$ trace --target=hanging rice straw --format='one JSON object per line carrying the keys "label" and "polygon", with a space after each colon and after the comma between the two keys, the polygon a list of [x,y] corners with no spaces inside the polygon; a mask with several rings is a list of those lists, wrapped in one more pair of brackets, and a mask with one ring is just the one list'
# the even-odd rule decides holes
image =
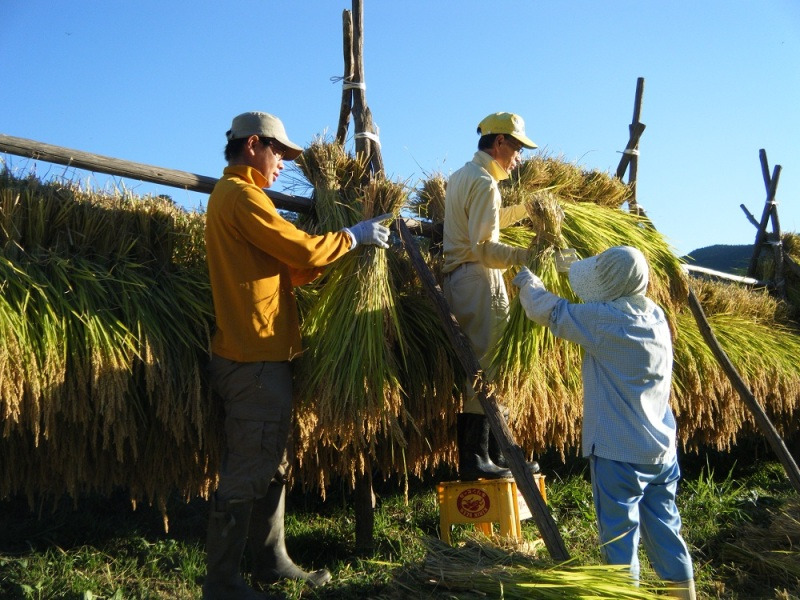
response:
{"label": "hanging rice straw", "polygon": [[[679,425],[679,438],[687,448],[694,449],[703,443],[722,450],[728,450],[741,435],[751,434],[758,431],[753,415],[744,404],[719,366],[688,311],[683,311],[678,318],[679,335],[674,345],[675,365],[673,380],[673,398]],[[799,431],[797,415],[800,410],[800,377],[796,365],[800,350],[800,340],[795,331],[780,325],[759,323],[747,317],[734,314],[707,314],[709,323],[721,345],[755,396],[765,404],[780,435],[789,436]]]}
{"label": "hanging rice straw", "polygon": [[0,251],[0,276],[3,292],[0,304],[0,405],[4,418],[0,497],[25,493],[30,501],[87,493],[107,493],[124,486],[136,498],[162,505],[176,490],[186,498],[209,493],[218,448],[217,434],[207,417],[212,407],[202,390],[201,362],[208,352],[212,312],[202,240],[203,216],[186,214],[167,199],[137,200],[126,194],[100,194],[82,190],[78,186],[17,179],[0,172]]}
{"label": "hanging rice straw", "polygon": [[555,194],[564,202],[591,202],[613,208],[620,208],[630,195],[630,187],[619,179],[608,174],[595,170],[587,170],[569,162],[538,154],[526,160],[516,167],[510,178],[500,185],[506,204],[516,204],[525,201],[534,191],[547,190]]}

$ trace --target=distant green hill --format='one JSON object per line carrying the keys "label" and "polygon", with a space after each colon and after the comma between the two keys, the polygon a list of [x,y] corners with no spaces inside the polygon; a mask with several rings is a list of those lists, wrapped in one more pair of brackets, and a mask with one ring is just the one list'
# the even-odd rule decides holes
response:
{"label": "distant green hill", "polygon": [[688,263],[732,274],[742,275],[746,273],[753,250],[753,244],[744,245],[713,245],[697,249],[682,258]]}

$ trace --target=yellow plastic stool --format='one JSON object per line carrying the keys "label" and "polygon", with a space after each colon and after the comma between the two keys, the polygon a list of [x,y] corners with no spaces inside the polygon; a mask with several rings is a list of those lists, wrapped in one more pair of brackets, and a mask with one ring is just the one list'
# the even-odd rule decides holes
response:
{"label": "yellow plastic stool", "polygon": [[[513,478],[495,480],[461,481],[443,482],[437,485],[440,516],[440,534],[443,541],[450,544],[450,530],[452,525],[461,523],[474,524],[476,528],[490,536],[493,532],[492,523],[498,523],[501,536],[522,540],[518,489]],[[545,501],[544,475],[534,474],[534,479]],[[528,511],[522,519],[531,516]]]}

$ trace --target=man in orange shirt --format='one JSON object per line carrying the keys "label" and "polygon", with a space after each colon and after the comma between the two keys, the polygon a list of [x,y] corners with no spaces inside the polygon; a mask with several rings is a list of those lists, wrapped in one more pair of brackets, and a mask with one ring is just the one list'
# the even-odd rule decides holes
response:
{"label": "man in orange shirt", "polygon": [[293,287],[312,281],[327,266],[360,244],[388,247],[389,229],[379,223],[392,215],[384,215],[336,232],[312,236],[281,217],[264,190],[275,183],[286,161],[296,159],[303,149],[289,140],[281,120],[263,112],[248,112],[234,117],[224,154],[228,164],[208,200],[205,239],[216,321],[209,372],[211,385],[224,401],[226,442],[207,533],[207,573],[203,588],[203,599],[264,599],[245,582],[240,573],[240,563],[246,544],[253,554],[253,580],[263,584],[282,578],[304,579],[311,585],[325,585],[331,576],[325,568],[309,573],[296,566],[287,553],[284,541],[286,451],[292,416],[292,381],[291,360],[302,352],[298,312]]}

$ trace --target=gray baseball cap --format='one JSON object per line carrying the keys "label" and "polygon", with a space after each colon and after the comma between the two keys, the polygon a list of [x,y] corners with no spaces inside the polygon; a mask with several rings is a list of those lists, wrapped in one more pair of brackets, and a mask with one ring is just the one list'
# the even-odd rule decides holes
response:
{"label": "gray baseball cap", "polygon": [[247,112],[234,117],[230,130],[226,131],[226,136],[229,141],[234,139],[245,138],[255,135],[274,139],[286,148],[284,160],[295,160],[303,151],[302,147],[290,141],[286,133],[283,123],[276,116],[262,112]]}

